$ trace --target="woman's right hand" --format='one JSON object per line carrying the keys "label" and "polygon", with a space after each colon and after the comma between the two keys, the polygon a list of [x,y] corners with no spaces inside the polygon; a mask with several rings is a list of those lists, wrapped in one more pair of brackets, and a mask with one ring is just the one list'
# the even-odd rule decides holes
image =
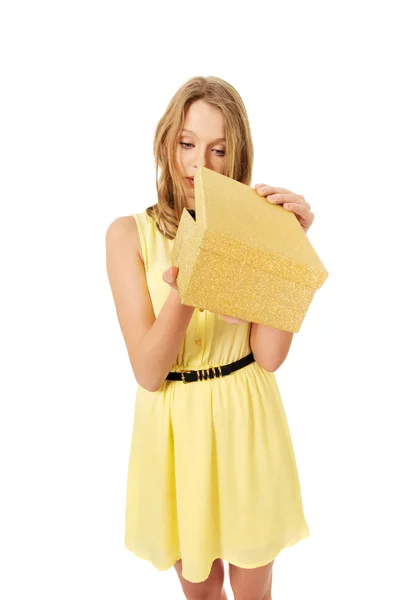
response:
{"label": "woman's right hand", "polygon": [[178,274],[179,268],[177,267],[172,266],[164,272],[163,271],[162,277],[164,281],[165,282],[169,284],[171,288],[177,290],[175,291],[179,291],[177,286],[176,279]]}

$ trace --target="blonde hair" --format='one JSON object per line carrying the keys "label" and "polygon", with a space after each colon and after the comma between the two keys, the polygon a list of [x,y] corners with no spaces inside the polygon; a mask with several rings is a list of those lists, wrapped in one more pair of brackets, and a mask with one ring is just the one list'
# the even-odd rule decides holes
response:
{"label": "blonde hair", "polygon": [[240,96],[234,87],[222,79],[211,76],[207,77],[197,76],[187,81],[173,96],[157,125],[153,145],[156,170],[156,183],[158,202],[146,209],[147,214],[155,219],[158,230],[169,239],[174,239],[185,204],[185,189],[176,163],[176,149],[180,132],[184,125],[185,116],[190,105],[200,99],[220,109],[223,113],[226,143],[226,158],[225,175],[245,184],[250,185],[253,166],[254,150],[247,112]]}

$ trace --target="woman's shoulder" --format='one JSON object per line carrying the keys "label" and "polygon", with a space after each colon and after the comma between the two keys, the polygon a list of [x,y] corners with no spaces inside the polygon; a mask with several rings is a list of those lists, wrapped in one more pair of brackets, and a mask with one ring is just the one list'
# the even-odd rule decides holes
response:
{"label": "woman's shoulder", "polygon": [[118,244],[122,243],[131,244],[132,248],[136,251],[144,264],[144,259],[141,246],[142,232],[148,218],[149,218],[145,210],[141,213],[134,213],[117,217],[108,226],[106,233],[107,244]]}

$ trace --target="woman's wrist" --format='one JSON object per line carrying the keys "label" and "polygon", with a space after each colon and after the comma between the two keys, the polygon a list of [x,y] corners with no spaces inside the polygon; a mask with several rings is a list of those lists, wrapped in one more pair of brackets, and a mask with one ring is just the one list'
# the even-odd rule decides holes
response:
{"label": "woman's wrist", "polygon": [[170,296],[169,296],[172,302],[177,306],[183,307],[182,308],[182,309],[186,309],[188,312],[192,312],[196,309],[195,308],[191,306],[183,304],[178,290],[171,288],[170,292]]}

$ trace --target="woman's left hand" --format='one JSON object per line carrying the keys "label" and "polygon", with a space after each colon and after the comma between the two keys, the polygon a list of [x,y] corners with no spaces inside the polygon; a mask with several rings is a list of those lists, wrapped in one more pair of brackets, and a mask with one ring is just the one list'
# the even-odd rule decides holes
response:
{"label": "woman's left hand", "polygon": [[266,197],[269,202],[273,204],[282,204],[285,209],[293,213],[294,213],[305,233],[308,231],[314,220],[314,215],[311,211],[311,208],[302,195],[297,195],[290,191],[283,188],[270,186],[265,184],[255,184],[254,188],[262,196]]}

